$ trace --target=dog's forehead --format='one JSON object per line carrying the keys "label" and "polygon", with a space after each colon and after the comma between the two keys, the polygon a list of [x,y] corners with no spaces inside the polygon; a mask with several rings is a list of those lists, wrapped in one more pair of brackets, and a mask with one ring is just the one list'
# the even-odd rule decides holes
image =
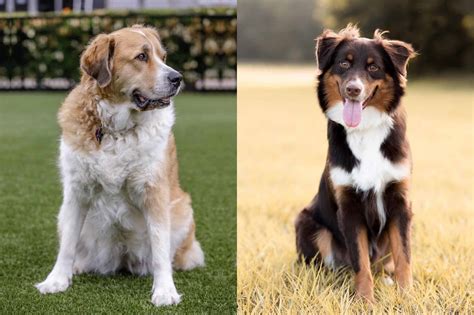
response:
{"label": "dog's forehead", "polygon": [[337,55],[342,58],[347,58],[347,55],[356,60],[359,59],[369,59],[367,58],[379,59],[382,57],[378,48],[378,43],[374,40],[365,38],[352,39],[354,40],[345,41],[341,46],[339,50]]}
{"label": "dog's forehead", "polygon": [[118,45],[125,45],[129,47],[135,47],[140,48],[146,45],[157,50],[161,53],[164,53],[164,50],[160,41],[156,34],[153,34],[154,31],[144,28],[138,28],[134,27],[120,30],[114,33],[114,38],[115,36]]}

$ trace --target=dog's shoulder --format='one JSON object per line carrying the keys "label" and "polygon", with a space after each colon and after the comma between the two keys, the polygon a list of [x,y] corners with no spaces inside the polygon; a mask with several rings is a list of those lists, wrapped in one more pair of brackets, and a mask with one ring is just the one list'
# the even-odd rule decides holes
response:
{"label": "dog's shoulder", "polygon": [[58,111],[58,122],[62,132],[63,139],[71,146],[77,150],[84,151],[90,151],[97,150],[99,144],[97,140],[96,133],[100,126],[100,119],[97,110],[96,100],[94,96],[90,94],[84,86],[80,84],[70,92]]}

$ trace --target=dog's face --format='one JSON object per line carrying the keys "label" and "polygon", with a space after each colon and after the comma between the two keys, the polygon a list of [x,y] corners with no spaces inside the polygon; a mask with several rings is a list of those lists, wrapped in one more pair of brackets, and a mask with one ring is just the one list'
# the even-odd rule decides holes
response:
{"label": "dog's face", "polygon": [[92,77],[100,88],[116,102],[131,101],[138,110],[147,110],[166,107],[170,104],[170,98],[177,94],[181,86],[182,78],[181,74],[165,64],[166,52],[161,44],[159,36],[156,30],[148,27],[135,26],[126,28],[107,35],[102,34],[96,37],[87,48],[81,58],[81,68],[87,76]]}
{"label": "dog's face", "polygon": [[[357,28],[349,26],[337,34],[331,31],[325,31],[317,40],[316,54],[320,73],[319,78],[318,95],[322,109],[330,116],[338,115],[343,117],[336,117],[336,121],[343,121],[347,127],[354,128],[359,125],[366,112],[378,112],[389,113],[395,110],[403,93],[406,79],[406,68],[408,59],[414,57],[415,53],[410,45],[399,41],[391,41],[383,39],[382,33],[376,31],[374,39],[360,38]],[[342,113],[331,108],[336,106],[342,107]]]}

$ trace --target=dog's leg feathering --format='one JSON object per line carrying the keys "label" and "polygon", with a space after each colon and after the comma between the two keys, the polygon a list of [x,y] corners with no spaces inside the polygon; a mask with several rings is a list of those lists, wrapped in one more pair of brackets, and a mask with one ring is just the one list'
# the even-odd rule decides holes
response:
{"label": "dog's leg feathering", "polygon": [[186,238],[176,252],[174,260],[174,268],[178,270],[191,270],[198,267],[202,267],[205,265],[204,260],[204,254],[201,248],[200,243],[196,240],[195,235],[195,226],[194,222],[190,225],[190,229]]}
{"label": "dog's leg feathering", "polygon": [[62,292],[66,290],[72,282],[73,269],[73,265],[80,234],[85,218],[88,206],[85,202],[80,191],[71,189],[75,185],[70,185],[66,182],[64,186],[64,199],[58,217],[58,227],[60,239],[60,247],[56,262],[52,270],[46,279],[42,282],[35,285],[38,290],[43,294]]}

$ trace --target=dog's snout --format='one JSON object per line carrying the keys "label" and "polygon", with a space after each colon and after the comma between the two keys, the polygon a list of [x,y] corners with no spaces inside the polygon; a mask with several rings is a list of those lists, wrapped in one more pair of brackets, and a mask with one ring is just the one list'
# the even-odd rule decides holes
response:
{"label": "dog's snout", "polygon": [[173,71],[169,73],[167,78],[172,85],[177,86],[181,83],[183,77],[180,73],[176,71]]}
{"label": "dog's snout", "polygon": [[350,82],[346,87],[346,93],[351,97],[357,97],[359,96],[361,92],[361,88],[358,84]]}

